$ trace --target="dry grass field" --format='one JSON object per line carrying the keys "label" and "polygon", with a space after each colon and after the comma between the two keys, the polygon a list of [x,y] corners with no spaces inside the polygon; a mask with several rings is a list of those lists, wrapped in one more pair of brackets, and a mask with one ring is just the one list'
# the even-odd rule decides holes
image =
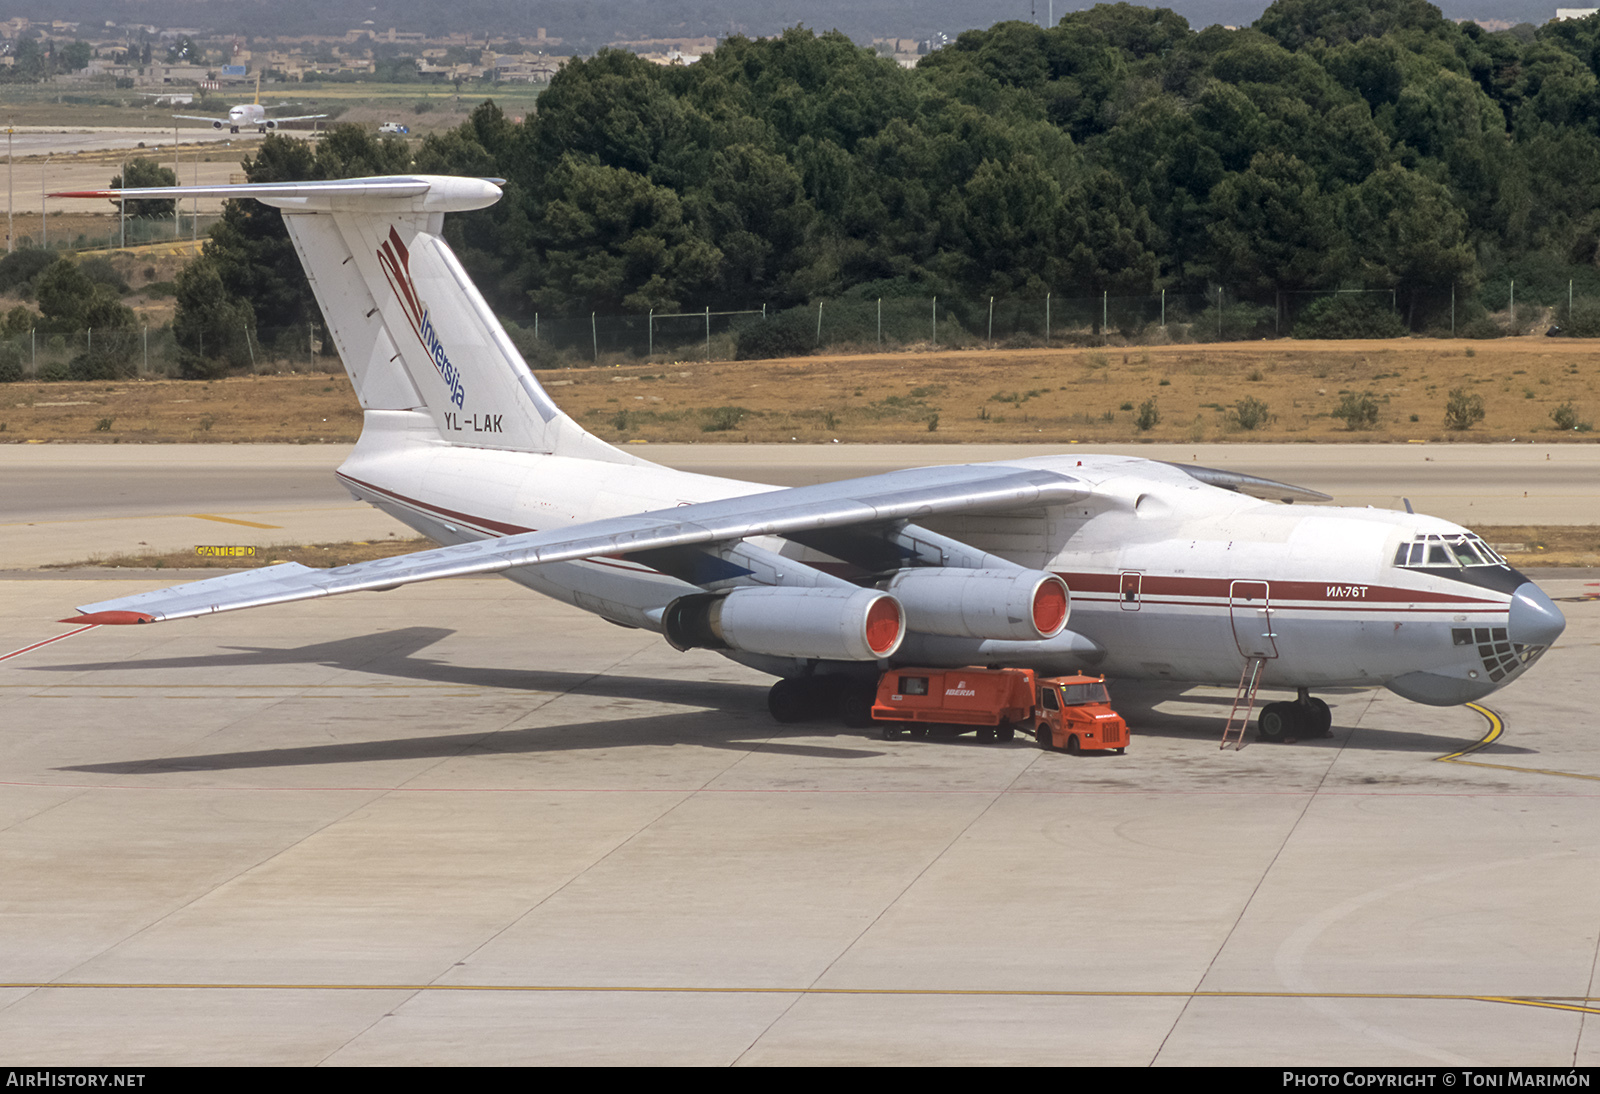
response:
{"label": "dry grass field", "polygon": [[[1584,427],[1600,415],[1600,341],[1528,337],[1488,341],[1434,340],[1311,342],[1290,340],[1218,344],[1015,350],[997,349],[918,351],[748,361],[628,360],[617,365],[544,371],[539,376],[557,402],[595,434],[613,442],[979,442],[1100,443],[1137,441],[1342,442],[1430,440],[1591,439]],[[282,372],[208,382],[18,383],[0,386],[0,442],[107,442],[311,443],[354,440],[361,425],[359,408],[344,374]],[[1458,389],[1481,400],[1485,417],[1466,431],[1447,430],[1444,412],[1450,391]],[[1346,397],[1372,399],[1376,419],[1369,428],[1353,429],[1335,414]],[[1559,429],[1552,415],[1564,406],[1579,429]],[[1149,402],[1159,418],[1140,429],[1141,409]]]}
{"label": "dry grass field", "polygon": [[[1581,424],[1600,412],[1595,386],[1600,342],[1526,337],[1496,341],[1295,342],[1084,349],[909,352],[745,362],[654,361],[539,373],[557,401],[594,433],[614,442],[968,442],[1037,441],[1043,444],[1179,440],[1345,442],[1524,438],[1590,440],[1595,434],[1556,428],[1551,412],[1569,403]],[[361,426],[360,410],[344,374],[284,373],[203,382],[17,383],[0,387],[0,443],[99,442],[325,443],[354,441]],[[87,559],[74,565],[177,568],[254,565],[283,561],[332,566],[426,547],[424,540],[297,545],[263,544],[255,559],[198,559],[188,554]],[[1479,527],[1518,566],[1600,566],[1600,529],[1585,527]],[[1481,397],[1486,417],[1466,432],[1445,429],[1443,406],[1456,386]],[[1344,395],[1370,392],[1379,408],[1374,428],[1353,431],[1332,415]],[[1248,397],[1267,404],[1267,419],[1249,431],[1238,424],[1237,404]],[[1135,423],[1140,405],[1153,397],[1161,419],[1145,431]]]}

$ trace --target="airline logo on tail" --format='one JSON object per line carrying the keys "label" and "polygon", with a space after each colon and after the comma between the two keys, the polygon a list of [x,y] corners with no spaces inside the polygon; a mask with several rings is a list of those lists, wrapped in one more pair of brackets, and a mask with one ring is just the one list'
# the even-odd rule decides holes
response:
{"label": "airline logo on tail", "polygon": [[451,394],[451,401],[458,409],[464,405],[464,388],[459,370],[451,361],[431,321],[429,310],[423,305],[409,270],[409,253],[395,228],[391,226],[389,238],[376,250],[378,261],[415,334]]}

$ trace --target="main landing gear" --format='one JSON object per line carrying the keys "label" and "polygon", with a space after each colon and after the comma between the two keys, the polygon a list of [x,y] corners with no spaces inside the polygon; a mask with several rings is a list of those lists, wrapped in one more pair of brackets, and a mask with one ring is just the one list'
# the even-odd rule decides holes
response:
{"label": "main landing gear", "polygon": [[876,690],[875,681],[859,680],[841,676],[815,676],[782,679],[776,682],[768,692],[768,710],[777,722],[789,724],[815,720],[839,718],[850,728],[863,729],[873,726],[871,710]]}
{"label": "main landing gear", "polygon": [[1331,736],[1331,712],[1327,702],[1310,696],[1306,688],[1300,688],[1297,701],[1271,703],[1261,709],[1257,722],[1258,738],[1263,741],[1285,743],[1306,738]]}

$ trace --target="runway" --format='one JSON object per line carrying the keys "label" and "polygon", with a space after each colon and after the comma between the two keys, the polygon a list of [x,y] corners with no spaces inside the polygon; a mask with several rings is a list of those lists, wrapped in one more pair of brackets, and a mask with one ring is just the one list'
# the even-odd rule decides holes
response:
{"label": "runway", "polygon": [[[0,663],[0,1057],[26,1064],[935,1063],[1592,1066],[1599,1062],[1600,755],[1589,712],[1600,611],[1584,578],[1540,578],[1570,620],[1564,639],[1522,680],[1476,709],[1417,707],[1385,691],[1335,695],[1332,740],[1222,752],[1215,745],[1231,690],[1113,691],[1136,736],[1126,756],[1067,757],[1017,742],[878,740],[826,725],[776,726],[764,712],[766,678],[705,652],[685,653],[494,579],[466,579],[148,627],[73,629],[50,623],[77,604],[172,583],[189,575],[79,571],[6,574],[0,606],[0,655],[69,634]],[[320,485],[336,450],[2,448],[7,519],[0,546],[11,561],[34,534],[69,552],[208,515],[359,527],[348,500]],[[922,451],[706,447],[656,458],[804,475],[926,461]],[[1515,505],[1505,446],[1492,446],[1482,464],[1442,462],[1436,495],[1494,481]],[[1316,448],[1290,482],[1316,472],[1362,480],[1341,449]],[[1288,457],[1239,447],[1200,460],[1251,471]],[[1560,471],[1549,490],[1582,491],[1581,474]],[[175,495],[189,467],[214,473]]]}
{"label": "runway", "polygon": [[[46,198],[52,192],[106,188],[121,171],[121,162],[79,162],[70,158],[74,153],[123,151],[128,159],[140,156],[155,160],[163,167],[174,168],[174,129],[168,128],[67,128],[19,127],[11,139],[11,153],[16,160],[6,168],[6,185],[17,235],[37,239],[50,237],[50,225],[41,219],[41,208],[51,217],[64,213],[108,213],[113,211],[104,199]],[[182,146],[176,154],[176,172],[183,185],[221,185],[242,180],[241,159],[254,154],[259,135],[252,132],[231,133],[193,125],[176,131]],[[194,205],[202,213],[216,213],[222,206],[221,199],[206,198],[185,202],[185,213]],[[54,160],[40,157],[68,157]]]}

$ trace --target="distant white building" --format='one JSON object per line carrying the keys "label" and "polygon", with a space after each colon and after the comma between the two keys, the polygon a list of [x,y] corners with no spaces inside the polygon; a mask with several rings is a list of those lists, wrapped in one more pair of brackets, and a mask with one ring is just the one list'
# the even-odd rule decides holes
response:
{"label": "distant white building", "polygon": [[1559,21],[1574,19],[1581,19],[1595,14],[1600,8],[1556,8],[1555,20]]}

